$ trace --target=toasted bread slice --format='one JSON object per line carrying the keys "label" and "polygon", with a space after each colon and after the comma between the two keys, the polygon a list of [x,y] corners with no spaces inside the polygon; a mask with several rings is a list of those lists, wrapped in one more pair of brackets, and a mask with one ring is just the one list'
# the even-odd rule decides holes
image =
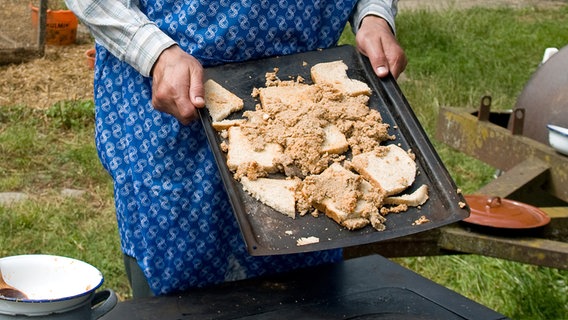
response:
{"label": "toasted bread slice", "polygon": [[221,121],[227,117],[233,112],[240,110],[245,106],[243,100],[210,78],[204,84],[205,98],[205,103],[213,122]]}
{"label": "toasted bread slice", "polygon": [[397,205],[404,204],[408,206],[414,207],[419,206],[425,203],[429,199],[428,192],[428,185],[422,185],[416,190],[410,194],[403,194],[405,195],[386,197],[384,200],[384,204],[392,204]]}
{"label": "toasted bread slice", "polygon": [[263,150],[257,151],[252,144],[242,132],[240,126],[231,126],[228,130],[228,140],[227,165],[230,170],[235,171],[241,166],[247,166],[253,162],[257,163],[260,168],[266,172],[271,173],[275,172],[278,170],[276,158],[277,159],[281,157],[283,151],[280,145],[273,143],[266,144]]}
{"label": "toasted bread slice", "polygon": [[279,179],[259,178],[255,180],[249,180],[246,176],[241,178],[243,189],[256,199],[278,211],[292,218],[295,218],[295,192],[299,183],[299,179]]}
{"label": "toasted bread slice", "polygon": [[349,145],[345,136],[339,129],[336,125],[331,124],[323,128],[325,136],[325,139],[322,145],[322,150],[321,148],[322,153],[341,154],[347,151],[349,147]]}
{"label": "toasted bread slice", "polygon": [[311,69],[311,77],[315,84],[324,84],[329,85],[341,92],[342,92],[349,96],[370,95],[371,91],[370,87],[364,82],[354,79],[349,78],[347,74],[347,65],[342,61],[338,60],[333,62],[321,63],[314,65]]}
{"label": "toasted bread slice", "polygon": [[354,156],[351,162],[351,166],[360,174],[372,184],[377,187],[384,189],[387,195],[392,195],[400,193],[410,186],[414,182],[416,174],[416,164],[406,151],[395,145],[389,145],[384,148],[384,153],[379,154],[375,152],[367,152]]}

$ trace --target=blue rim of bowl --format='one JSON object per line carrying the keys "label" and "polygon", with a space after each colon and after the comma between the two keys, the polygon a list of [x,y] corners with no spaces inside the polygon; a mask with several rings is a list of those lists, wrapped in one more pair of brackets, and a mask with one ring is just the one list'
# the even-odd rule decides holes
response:
{"label": "blue rim of bowl", "polygon": [[560,134],[566,137],[568,137],[568,129],[559,126],[548,124],[547,127],[550,130]]}
{"label": "blue rim of bowl", "polygon": [[72,260],[88,265],[95,269],[99,272],[100,276],[100,280],[98,284],[94,286],[90,289],[82,293],[71,296],[53,299],[24,299],[0,296],[0,300],[16,302],[37,304],[42,303],[49,303],[60,302],[70,300],[89,295],[95,292],[99,288],[101,287],[104,282],[104,277],[100,271],[93,266],[83,261],[68,257],[45,254],[30,254],[28,255],[22,255],[3,257],[2,259],[16,258],[22,256],[35,256],[50,257],[54,257]]}
{"label": "blue rim of bowl", "polygon": [[0,300],[35,304],[60,302],[74,299],[85,296],[90,295],[100,287],[101,287],[104,281],[104,277],[101,276],[101,279],[99,283],[91,289],[80,294],[60,298],[52,299],[25,299],[15,298],[0,296]]}

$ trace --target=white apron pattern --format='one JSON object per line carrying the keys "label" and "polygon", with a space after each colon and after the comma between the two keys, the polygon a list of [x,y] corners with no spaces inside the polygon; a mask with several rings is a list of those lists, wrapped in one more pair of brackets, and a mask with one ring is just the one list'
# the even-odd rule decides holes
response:
{"label": "white apron pattern", "polygon": [[[198,120],[184,127],[172,116],[154,110],[151,104],[151,79],[143,77],[127,64],[118,60],[102,47],[97,45],[97,59],[95,72],[96,142],[101,162],[113,177],[117,217],[122,249],[125,253],[137,259],[155,294],[166,294],[228,281],[278,272],[341,260],[341,249],[302,254],[256,257],[250,256],[247,252],[202,127]],[[354,5],[354,1],[207,1],[141,0],[141,9],[187,51],[193,54],[206,66],[222,63],[260,58],[269,55],[281,55],[328,47],[335,44]]]}

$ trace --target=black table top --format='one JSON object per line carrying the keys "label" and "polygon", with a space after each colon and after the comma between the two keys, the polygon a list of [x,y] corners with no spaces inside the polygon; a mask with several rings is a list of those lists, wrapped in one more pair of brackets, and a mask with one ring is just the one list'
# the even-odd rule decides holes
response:
{"label": "black table top", "polygon": [[221,319],[447,319],[508,319],[502,315],[461,295],[431,281],[381,256],[373,255],[344,261],[340,263],[301,270],[275,276],[257,278],[233,282],[189,292],[182,295],[136,299],[121,302],[110,312],[100,319],[111,320],[138,319],[142,320]]}

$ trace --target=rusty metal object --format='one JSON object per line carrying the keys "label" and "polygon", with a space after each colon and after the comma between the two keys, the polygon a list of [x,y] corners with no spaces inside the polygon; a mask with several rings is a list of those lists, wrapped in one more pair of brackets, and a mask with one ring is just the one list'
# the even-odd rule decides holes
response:
{"label": "rusty metal object", "polygon": [[515,109],[510,120],[512,124],[511,124],[510,128],[513,135],[523,135],[524,123],[526,116],[526,114],[525,109],[521,108],[516,108],[518,109]]}
{"label": "rusty metal object", "polygon": [[481,121],[490,121],[491,102],[492,100],[491,96],[483,96],[481,100],[478,115],[478,120]]}
{"label": "rusty metal object", "polygon": [[[523,130],[523,135],[540,142],[548,145],[548,132],[546,126],[548,124],[552,124],[568,128],[568,71],[568,45],[560,50],[538,68],[526,85],[518,98],[514,109],[524,109],[526,121]],[[512,119],[508,126],[511,128],[513,124]]]}
{"label": "rusty metal object", "polygon": [[501,174],[498,178],[491,181],[487,184],[475,192],[484,195],[498,196],[504,198],[513,199],[532,204],[536,206],[548,206],[552,205],[551,196],[547,196],[543,190],[548,181],[550,174],[550,166],[546,163],[536,158],[528,158],[511,169]]}
{"label": "rusty metal object", "polygon": [[[491,111],[492,96],[484,96],[481,98],[479,110],[472,112],[473,115],[476,116],[479,121],[489,122],[495,124],[504,128],[507,128],[510,117],[511,119],[512,110]],[[520,125],[521,131],[523,124],[523,117],[520,120]]]}
{"label": "rusty metal object", "polygon": [[[551,147],[524,136],[514,135],[507,129],[488,122],[478,121],[476,117],[466,110],[454,108],[442,108],[439,114],[438,125],[436,135],[437,139],[462,152],[478,159],[500,170],[508,171],[530,158],[538,159],[550,167],[549,172],[545,180],[537,179],[540,185],[532,185],[537,189],[541,189],[545,192],[563,201],[568,203],[568,158],[558,153]],[[516,188],[524,185],[510,185],[509,188]],[[524,173],[519,169],[520,175]]]}
{"label": "rusty metal object", "polygon": [[544,227],[542,231],[542,237],[551,240],[566,242],[568,242],[568,207],[548,207],[546,208],[541,208],[551,219],[550,224]]}
{"label": "rusty metal object", "polygon": [[494,229],[490,232],[481,232],[468,227],[463,223],[457,223],[450,225],[416,234],[372,244],[344,248],[344,255],[345,259],[374,254],[379,254],[388,258],[401,257],[440,255],[467,253],[484,255],[537,265],[564,269],[568,269],[568,213],[568,207],[547,207],[542,209],[551,219],[550,223],[544,227],[526,231],[516,232],[511,236],[503,235],[507,233],[501,229]]}
{"label": "rusty metal object", "polygon": [[549,267],[568,269],[568,174],[568,158],[558,153],[548,145],[548,133],[545,125],[549,123],[568,128],[568,92],[564,92],[568,86],[568,73],[560,71],[568,70],[568,47],[559,52],[539,69],[527,85],[512,114],[491,112],[491,96],[483,96],[479,110],[467,110],[455,108],[441,108],[439,115],[436,138],[454,148],[505,172],[476,193],[518,200],[538,206],[546,206],[542,209],[551,219],[550,224],[531,230],[525,234],[509,234],[503,229],[478,229],[458,223],[410,236],[398,238],[377,244],[347,248],[343,252],[348,257],[375,252],[388,257],[458,253],[472,253]]}
{"label": "rusty metal object", "polygon": [[440,238],[439,245],[443,248],[456,251],[494,257],[537,265],[563,269],[568,269],[568,243],[533,237],[509,237],[485,234],[468,231],[462,228],[452,227],[445,227]]}

